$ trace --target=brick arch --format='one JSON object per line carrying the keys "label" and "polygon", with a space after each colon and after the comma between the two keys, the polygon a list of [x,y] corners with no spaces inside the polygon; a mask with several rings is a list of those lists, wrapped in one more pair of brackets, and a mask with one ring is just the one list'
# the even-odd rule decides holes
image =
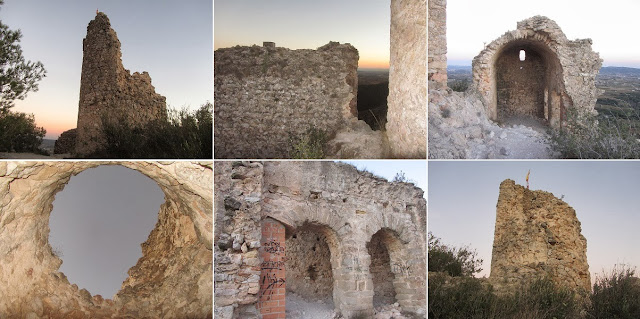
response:
{"label": "brick arch", "polygon": [[[203,164],[185,162],[169,164],[133,162],[2,162],[0,168],[0,190],[2,199],[0,208],[0,267],[14,274],[5,278],[0,270],[0,294],[4,296],[0,302],[0,314],[10,315],[61,316],[82,317],[87,316],[127,316],[131,315],[152,317],[173,316],[184,313],[200,317],[211,315],[212,310],[210,302],[211,284],[198,284],[212,282],[211,257],[212,196],[211,191],[212,174],[211,163]],[[153,179],[165,193],[165,202],[161,205],[158,222],[143,246],[143,255],[129,271],[129,276],[113,300],[105,300],[99,296],[95,296],[70,284],[64,274],[58,271],[62,260],[54,255],[48,242],[49,220],[55,195],[62,190],[72,176],[99,165],[121,165],[135,170]],[[168,289],[185,291],[184,297],[176,297],[185,303],[180,307],[175,307],[176,299],[165,305],[162,296],[172,294]],[[184,266],[187,272],[165,267],[170,264]]]}
{"label": "brick arch", "polygon": [[[328,246],[330,251],[330,259],[332,275],[332,297],[334,305],[338,311],[343,311],[341,301],[344,297],[344,293],[338,284],[342,279],[343,268],[350,266],[345,263],[345,255],[343,252],[342,242],[345,238],[344,235],[340,235],[336,229],[339,225],[339,219],[335,219],[331,222],[327,222],[327,218],[317,211],[314,213],[304,214],[291,212],[279,214],[266,214],[263,218],[263,242],[265,239],[265,234],[264,223],[279,224],[284,232],[280,238],[282,242],[294,235],[299,229],[310,228],[325,238],[325,242]],[[271,310],[265,311],[264,302],[269,302],[261,295],[258,307],[263,315],[271,312]],[[345,229],[350,229],[350,224],[346,222],[339,229],[342,233]],[[261,254],[261,258],[264,260],[272,257]],[[286,271],[278,273],[286,277]],[[262,278],[267,273],[263,269]],[[282,246],[286,252],[286,246],[282,245]],[[272,230],[266,233],[273,234]],[[280,236],[276,232],[274,236]],[[283,294],[281,300],[285,299]],[[281,287],[286,287],[286,283]]]}

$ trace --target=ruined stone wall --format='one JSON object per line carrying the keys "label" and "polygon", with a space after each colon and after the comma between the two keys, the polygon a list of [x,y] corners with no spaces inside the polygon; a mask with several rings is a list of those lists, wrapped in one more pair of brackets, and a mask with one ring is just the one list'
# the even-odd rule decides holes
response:
{"label": "ruined stone wall", "polygon": [[349,44],[331,42],[315,50],[291,50],[268,43],[262,46],[222,48],[215,51],[214,62],[215,81],[214,98],[215,102],[214,115],[215,158],[291,158],[292,138],[294,143],[307,134],[308,130],[312,128],[326,131],[331,136],[352,118],[358,119],[356,106],[358,51]]}
{"label": "ruined stone wall", "polygon": [[446,0],[428,0],[428,77],[430,89],[441,89],[447,87],[447,59],[446,55],[447,51],[446,26]]}
{"label": "ruined stone wall", "polygon": [[87,27],[87,35],[83,41],[83,58],[78,115],[76,152],[78,156],[85,156],[100,150],[104,141],[101,131],[103,117],[116,125],[140,126],[155,120],[165,120],[167,116],[166,109],[166,98],[156,93],[151,83],[151,78],[147,72],[130,74],[130,71],[125,69],[122,63],[120,45],[116,32],[112,29],[108,17],[100,11]]}
{"label": "ruined stone wall", "polygon": [[545,109],[548,109],[547,120],[552,127],[559,127],[564,120],[569,109],[574,109],[586,114],[595,113],[595,105],[599,91],[595,85],[595,77],[599,72],[602,62],[598,54],[592,51],[590,39],[570,41],[555,22],[547,17],[537,16],[518,22],[517,29],[506,33],[486,46],[482,52],[474,58],[472,63],[473,81],[472,87],[480,94],[488,115],[493,120],[498,120],[497,70],[500,56],[507,50],[514,49],[526,49],[542,56],[547,69],[544,83]]}
{"label": "ruined stone wall", "polygon": [[261,271],[261,260],[259,254],[262,239],[261,216],[261,204],[263,176],[263,168],[260,163],[236,162],[216,162],[214,166],[215,186],[214,270],[215,274],[214,293],[214,306],[215,318],[227,319],[232,318],[257,318],[258,314],[257,304],[259,299]]}
{"label": "ruined stone wall", "polygon": [[[383,241],[389,252],[389,260],[395,297],[403,310],[426,315],[426,205],[422,191],[410,184],[389,182],[365,172],[360,172],[350,165],[330,162],[280,162],[246,163],[216,162],[216,202],[233,208],[216,209],[216,221],[226,218],[235,225],[224,232],[228,234],[233,231],[244,234],[260,234],[260,227],[255,220],[257,210],[263,220],[269,218],[276,220],[286,228],[287,243],[291,243],[298,231],[309,230],[328,246],[332,280],[332,296],[336,311],[348,318],[361,314],[373,315],[374,283],[370,269],[373,262],[374,267],[385,262],[372,261],[367,245],[376,233],[382,233]],[[250,286],[249,272],[261,270],[244,264],[244,260],[250,260],[251,265],[260,265],[263,261],[252,261],[255,250],[248,245],[246,250],[234,249],[227,244],[221,250],[219,230],[216,223],[216,265],[216,314],[223,318],[239,318],[237,309],[244,305],[245,309],[256,303],[258,298],[252,299],[238,287]],[[325,265],[315,269],[318,276],[326,271]],[[218,303],[219,296],[226,296],[225,306]],[[292,274],[310,270],[306,269],[294,269]],[[234,267],[226,259],[237,259]],[[226,278],[218,277],[219,272],[232,277]],[[223,317],[223,310],[218,311],[218,306],[227,307]],[[303,254],[294,252],[300,248],[292,248],[296,257]],[[305,239],[304,247],[311,246]],[[302,234],[303,240],[311,235]]]}
{"label": "ruined stone wall", "polygon": [[527,53],[524,61],[521,61],[519,56],[520,50],[517,46],[504,52],[497,60],[497,80],[498,120],[500,120],[519,115],[526,115],[537,118],[545,119],[544,104],[544,89],[546,68],[542,57],[534,51],[524,51]]}
{"label": "ruined stone wall", "polygon": [[386,128],[393,158],[426,158],[427,120],[426,116],[427,104],[427,58],[427,14],[426,0],[391,0],[390,55],[389,88],[387,122]]}
{"label": "ruined stone wall", "polygon": [[587,243],[581,232],[581,225],[573,208],[550,193],[542,191],[531,191],[511,180],[504,180],[500,186],[500,194],[498,199],[490,278],[492,283],[501,291],[513,291],[526,281],[547,276],[556,283],[582,293],[590,291],[590,274],[586,255]]}
{"label": "ruined stone wall", "polygon": [[[109,317],[164,318],[185,316],[195,318],[211,318],[212,264],[212,162],[157,163],[153,162],[0,162],[0,296],[0,317],[43,318],[104,318]],[[124,166],[138,171],[156,181],[165,194],[165,203],[161,206],[156,226],[142,246],[143,255],[129,271],[129,276],[113,299],[105,299],[99,295],[92,296],[88,291],[69,282],[64,274],[58,271],[62,260],[53,253],[48,241],[49,231],[49,219],[55,194],[61,190],[71,177],[89,168],[104,164]]]}

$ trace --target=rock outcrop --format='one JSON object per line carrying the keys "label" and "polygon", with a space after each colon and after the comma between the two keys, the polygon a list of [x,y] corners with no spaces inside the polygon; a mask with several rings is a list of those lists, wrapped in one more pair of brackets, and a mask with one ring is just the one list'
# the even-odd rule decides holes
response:
{"label": "rock outcrop", "polygon": [[581,225],[573,208],[550,193],[542,191],[532,191],[508,179],[501,183],[497,207],[495,231],[491,264],[490,281],[500,291],[513,291],[528,281],[546,277],[559,285],[582,293],[590,291],[590,276],[586,253],[587,245],[585,237],[581,233]]}
{"label": "rock outcrop", "polygon": [[[213,281],[212,274],[212,182],[213,175],[211,162],[32,162],[0,162],[0,296],[0,317],[45,318],[175,318],[179,317],[208,318],[212,316],[211,298]],[[53,253],[48,241],[49,231],[49,219],[55,194],[61,190],[73,175],[98,165],[120,165],[136,170],[157,182],[165,194],[165,203],[161,205],[156,226],[142,246],[143,255],[129,271],[129,276],[113,299],[105,299],[99,295],[92,296],[89,292],[70,283],[59,270],[62,260]]]}
{"label": "rock outcrop", "polygon": [[131,127],[138,127],[157,120],[163,121],[167,119],[166,98],[156,93],[151,83],[151,78],[147,72],[130,74],[123,66],[121,58],[120,42],[117,37],[116,33],[111,27],[108,17],[100,11],[87,27],[87,34],[83,42],[83,57],[77,129],[76,155],[82,157],[92,154],[101,150],[104,140],[102,133],[103,120],[110,125],[127,125]]}

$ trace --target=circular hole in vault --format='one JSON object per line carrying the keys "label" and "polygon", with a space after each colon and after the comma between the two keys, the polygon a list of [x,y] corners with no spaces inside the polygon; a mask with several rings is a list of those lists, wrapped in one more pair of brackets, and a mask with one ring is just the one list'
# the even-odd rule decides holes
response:
{"label": "circular hole in vault", "polygon": [[122,283],[127,277],[127,270],[133,266],[142,255],[140,244],[144,242],[157,222],[160,205],[164,202],[164,194],[153,180],[136,171],[120,166],[103,165],[95,168],[88,169],[71,178],[63,190],[56,195],[50,217],[50,227],[49,242],[55,252],[64,261],[59,270],[66,275],[70,283],[86,289],[93,295],[99,294],[106,298],[110,298],[120,290]]}

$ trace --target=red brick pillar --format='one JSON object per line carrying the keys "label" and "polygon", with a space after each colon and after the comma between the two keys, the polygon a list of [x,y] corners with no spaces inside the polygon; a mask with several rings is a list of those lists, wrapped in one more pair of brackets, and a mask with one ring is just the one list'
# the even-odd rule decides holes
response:
{"label": "red brick pillar", "polygon": [[262,232],[261,247],[259,250],[262,261],[261,267],[260,290],[260,295],[258,304],[258,308],[264,319],[285,319],[285,229],[283,225],[275,220],[268,218],[262,221]]}

